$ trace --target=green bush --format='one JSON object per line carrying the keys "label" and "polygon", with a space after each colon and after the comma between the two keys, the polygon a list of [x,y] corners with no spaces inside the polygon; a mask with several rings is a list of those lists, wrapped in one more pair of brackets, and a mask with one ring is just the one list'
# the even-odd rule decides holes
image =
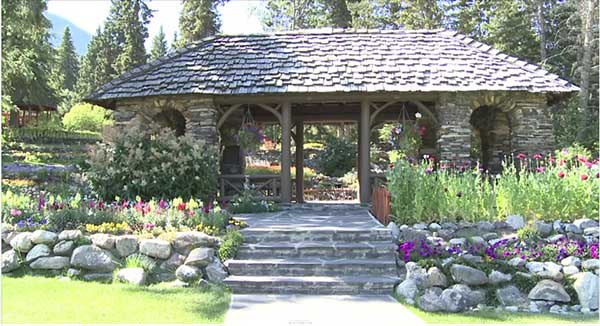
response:
{"label": "green bush", "polygon": [[224,236],[218,251],[219,257],[222,262],[226,261],[226,260],[234,258],[237,253],[239,248],[244,240],[242,235],[239,231],[234,229],[230,229]]}
{"label": "green bush", "polygon": [[187,136],[177,137],[173,131],[165,129],[153,134],[149,134],[134,128],[121,135],[117,135],[111,144],[99,144],[93,147],[90,154],[89,169],[86,173],[94,189],[102,198],[110,200],[116,197],[131,199],[137,196],[145,200],[153,198],[193,198],[212,199],[216,191],[218,183],[218,172],[217,153],[201,145],[195,140]]}
{"label": "green bush", "polygon": [[273,201],[261,200],[258,198],[258,194],[256,192],[249,189],[246,189],[240,193],[234,196],[229,205],[229,210],[233,213],[251,213],[270,212],[278,210],[278,206]]}
{"label": "green bush", "polygon": [[101,107],[85,103],[75,105],[69,112],[64,115],[62,122],[65,129],[72,131],[85,131],[100,132],[103,126],[112,124],[113,121],[110,117],[110,112],[107,110]]}
{"label": "green bush", "polygon": [[328,176],[341,177],[351,170],[356,164],[357,150],[356,146],[357,145],[342,139],[332,138],[327,142],[325,149],[320,157],[319,164],[322,173]]}

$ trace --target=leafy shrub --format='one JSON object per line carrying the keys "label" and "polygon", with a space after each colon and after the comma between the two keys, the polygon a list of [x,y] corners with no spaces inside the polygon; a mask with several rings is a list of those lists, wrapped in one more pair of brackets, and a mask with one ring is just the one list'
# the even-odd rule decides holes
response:
{"label": "leafy shrub", "polygon": [[142,268],[148,272],[152,272],[156,269],[157,265],[156,261],[149,257],[145,255],[137,253],[139,254],[134,254],[127,257],[125,261],[125,268]]}
{"label": "leafy shrub", "polygon": [[517,233],[519,240],[526,242],[536,241],[540,239],[540,235],[538,231],[531,225],[526,225],[526,226],[518,230]]}
{"label": "leafy shrub", "polygon": [[278,210],[278,206],[274,202],[265,200],[260,200],[257,193],[249,189],[246,189],[239,194],[235,195],[229,204],[230,205],[229,210],[233,213],[249,213],[270,212]]}
{"label": "leafy shrub", "polygon": [[112,120],[110,117],[110,112],[102,107],[84,103],[76,105],[68,112],[64,115],[62,122],[65,129],[72,131],[85,131],[100,132],[103,126],[112,124]]}
{"label": "leafy shrub", "polygon": [[331,138],[327,143],[325,149],[320,157],[319,164],[322,173],[328,176],[342,177],[346,173],[350,171],[356,165],[357,150],[356,145],[343,139]]}
{"label": "leafy shrub", "polygon": [[116,235],[130,233],[131,229],[129,225],[125,222],[119,223],[110,222],[108,223],[103,223],[99,225],[90,224],[86,224],[85,227],[86,231],[90,233],[107,233]]}
{"label": "leafy shrub", "polygon": [[209,199],[213,196],[217,188],[218,180],[218,173],[217,154],[201,145],[196,141],[187,136],[177,137],[173,131],[165,129],[154,135],[150,135],[138,129],[131,129],[124,134],[116,136],[112,144],[99,144],[91,151],[90,166],[87,175],[94,189],[102,198],[112,199],[117,196],[123,198],[134,198],[138,196],[144,199],[157,198],[172,198],[176,197]]}
{"label": "leafy shrub", "polygon": [[230,229],[224,236],[219,249],[219,257],[223,262],[229,259],[234,258],[237,253],[239,248],[244,240],[242,234],[238,231],[234,229]]}
{"label": "leafy shrub", "polygon": [[83,207],[78,208],[67,208],[56,210],[51,210],[47,212],[49,228],[56,231],[68,229],[78,229],[83,227],[88,224],[99,225],[107,223],[118,222],[114,213],[110,211],[94,210]]}

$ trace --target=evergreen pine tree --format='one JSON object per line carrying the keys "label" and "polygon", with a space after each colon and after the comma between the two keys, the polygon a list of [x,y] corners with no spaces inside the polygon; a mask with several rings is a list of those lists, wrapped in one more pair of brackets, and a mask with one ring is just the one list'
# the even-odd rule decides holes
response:
{"label": "evergreen pine tree", "polygon": [[57,65],[55,75],[56,85],[59,90],[73,90],[75,86],[79,68],[79,60],[74,47],[69,27],[67,26],[64,31],[61,43],[57,51]]}
{"label": "evergreen pine tree", "polygon": [[152,43],[152,47],[150,53],[150,59],[153,60],[158,58],[167,54],[168,51],[166,37],[165,39],[165,34],[162,26],[161,26],[158,34],[153,38]]}
{"label": "evergreen pine tree", "polygon": [[179,26],[181,33],[181,38],[180,42],[185,43],[196,41],[208,36],[214,35],[219,31],[221,24],[217,10],[217,6],[223,4],[227,0],[183,0],[183,7],[179,21]]}

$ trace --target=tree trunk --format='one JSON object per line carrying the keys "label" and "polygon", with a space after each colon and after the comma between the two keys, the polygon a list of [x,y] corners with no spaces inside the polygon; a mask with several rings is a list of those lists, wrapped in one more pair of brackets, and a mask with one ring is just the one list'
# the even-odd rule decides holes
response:
{"label": "tree trunk", "polygon": [[540,61],[542,65],[545,64],[547,57],[546,44],[547,46],[547,28],[545,19],[544,6],[544,0],[536,0],[536,11],[537,19],[540,30]]}
{"label": "tree trunk", "polygon": [[594,15],[597,9],[597,0],[582,0],[580,7],[581,26],[582,42],[582,63],[580,69],[581,82],[580,83],[580,109],[588,112],[588,117],[593,116],[593,108],[591,111],[589,107],[590,82],[590,78],[592,66],[592,53],[593,31],[593,27]]}

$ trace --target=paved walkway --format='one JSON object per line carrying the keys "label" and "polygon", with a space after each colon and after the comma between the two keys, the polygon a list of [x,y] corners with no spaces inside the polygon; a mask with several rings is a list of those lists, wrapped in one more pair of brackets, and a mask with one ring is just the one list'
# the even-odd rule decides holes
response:
{"label": "paved walkway", "polygon": [[280,325],[290,326],[297,325],[309,326],[326,325],[371,325],[375,326],[400,325],[424,325],[423,321],[412,313],[390,296],[371,296],[365,295],[351,296],[347,295],[335,296],[289,295],[234,295],[225,320],[225,325],[259,325],[263,326]]}

